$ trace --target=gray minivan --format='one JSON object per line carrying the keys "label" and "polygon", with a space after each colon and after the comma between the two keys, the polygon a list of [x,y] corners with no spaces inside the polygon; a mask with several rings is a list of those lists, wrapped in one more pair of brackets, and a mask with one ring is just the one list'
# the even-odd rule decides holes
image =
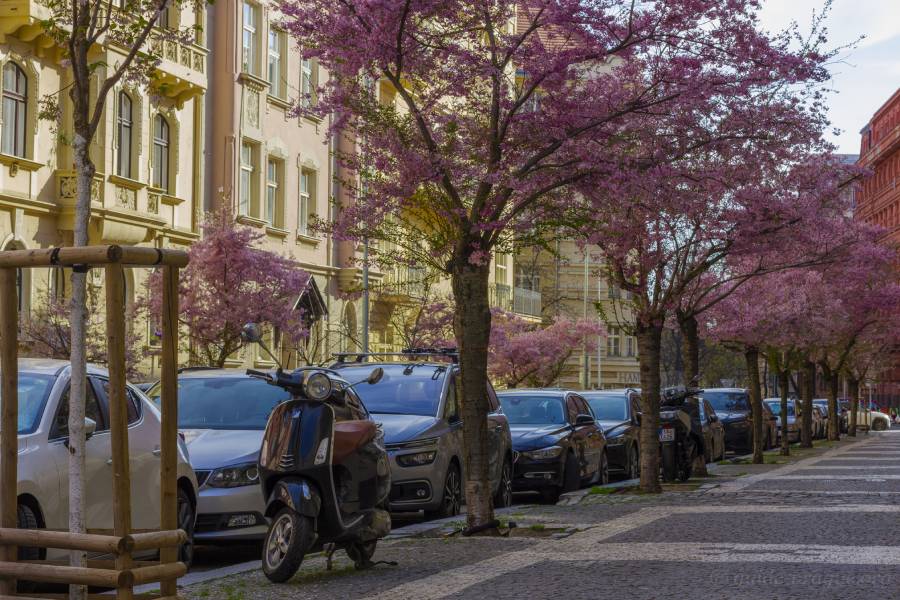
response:
{"label": "gray minivan", "polygon": [[[354,388],[374,420],[382,425],[391,466],[392,486],[389,501],[392,512],[424,510],[428,518],[441,518],[459,514],[464,500],[464,468],[462,422],[459,411],[461,390],[458,366],[452,363],[416,360],[408,362],[340,362],[331,366],[350,382],[362,380],[377,366],[384,370],[384,376],[377,386],[361,386]],[[493,389],[489,383],[486,392],[490,408],[488,423],[490,450],[491,479],[495,507],[508,507],[512,500],[512,473],[513,455],[509,425]]]}

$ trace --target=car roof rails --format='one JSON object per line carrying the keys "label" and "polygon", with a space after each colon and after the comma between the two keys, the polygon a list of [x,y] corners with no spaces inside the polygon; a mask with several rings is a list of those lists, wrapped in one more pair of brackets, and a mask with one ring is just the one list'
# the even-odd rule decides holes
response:
{"label": "car roof rails", "polygon": [[221,370],[221,367],[211,366],[190,366],[186,367],[182,367],[177,370],[177,373],[189,372],[193,371],[216,370]]}
{"label": "car roof rails", "polygon": [[424,359],[432,357],[441,358],[449,358],[453,364],[458,364],[458,352],[456,348],[408,348],[397,352],[350,352],[334,353],[333,355],[337,362],[334,366],[367,362],[369,358],[394,357],[400,357],[408,359]]}

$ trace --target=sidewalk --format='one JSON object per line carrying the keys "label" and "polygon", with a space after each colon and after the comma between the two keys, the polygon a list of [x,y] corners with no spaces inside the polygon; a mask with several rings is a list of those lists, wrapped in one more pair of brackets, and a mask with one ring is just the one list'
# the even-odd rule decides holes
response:
{"label": "sidewalk", "polygon": [[[444,537],[454,522],[420,524],[399,531],[380,543],[375,560],[396,561],[398,566],[379,565],[369,571],[356,572],[343,552],[336,553],[332,571],[326,571],[323,557],[310,557],[290,584],[273,585],[257,570],[192,584],[188,576],[179,595],[187,599],[260,600],[280,598],[315,599],[536,598],[681,598],[686,597],[744,598],[801,597],[832,598],[883,597],[888,589],[900,589],[900,545],[900,434],[887,433],[860,437],[797,452],[781,465],[776,450],[765,465],[714,464],[710,477],[671,486],[661,495],[634,494],[626,484],[613,488],[595,488],[570,496],[556,506],[519,506],[504,512],[500,519],[518,525],[507,538]],[[806,594],[811,572],[844,577],[823,593]],[[791,594],[774,593],[765,575],[774,572],[781,581],[792,581]],[[878,565],[879,578],[868,583],[858,578],[861,569],[852,565]],[[896,457],[896,461],[870,461],[873,456]]]}

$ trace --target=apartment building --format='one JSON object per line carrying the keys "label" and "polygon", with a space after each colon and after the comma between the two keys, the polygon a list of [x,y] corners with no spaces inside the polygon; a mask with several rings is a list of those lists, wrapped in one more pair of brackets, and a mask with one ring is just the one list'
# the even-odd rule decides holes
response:
{"label": "apartment building", "polygon": [[[190,41],[176,41],[156,31],[150,41],[162,56],[149,87],[138,87],[124,81],[111,92],[91,152],[98,171],[92,193],[92,215],[88,234],[92,244],[113,243],[184,249],[197,238],[203,195],[203,138],[204,100],[207,87],[206,48],[202,30]],[[0,250],[40,248],[71,244],[73,239],[75,192],[72,146],[72,107],[65,91],[71,83],[70,76],[60,64],[61,51],[45,33],[40,21],[49,17],[42,3],[31,0],[6,0],[0,4],[0,95]],[[21,317],[26,320],[35,308],[50,295],[65,296],[70,272],[57,269],[25,269],[19,277]],[[122,61],[126,49],[111,43],[94,50],[99,66],[94,76],[98,86],[109,67]],[[190,27],[205,20],[202,8],[182,10],[172,7],[160,27]],[[40,100],[50,95],[59,95],[62,119],[56,124],[38,118]],[[146,275],[146,271],[127,272],[126,292],[132,305]],[[151,369],[154,362],[155,334],[145,324],[135,325],[146,346]],[[102,286],[102,273],[88,280]]]}

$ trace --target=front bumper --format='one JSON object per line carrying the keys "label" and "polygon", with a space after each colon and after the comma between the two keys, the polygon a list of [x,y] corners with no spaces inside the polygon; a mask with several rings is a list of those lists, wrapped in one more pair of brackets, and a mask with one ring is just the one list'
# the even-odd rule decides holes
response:
{"label": "front bumper", "polygon": [[609,469],[619,471],[626,471],[628,467],[627,445],[624,439],[613,438],[607,440],[606,449]]}
{"label": "front bumper", "polygon": [[264,517],[265,505],[260,485],[245,486],[230,488],[216,488],[205,485],[199,490],[197,525],[196,523],[194,538],[197,543],[211,543],[233,541],[252,541],[264,539],[267,529],[267,522]]}
{"label": "front bumper", "polygon": [[725,431],[725,448],[729,451],[747,451],[752,450],[752,430],[750,422],[746,420],[739,420],[723,423]]}
{"label": "front bumper", "polygon": [[398,454],[410,454],[416,452],[405,450],[399,451],[389,450],[389,460],[391,468],[391,489],[389,497],[389,506],[392,511],[400,512],[436,509],[441,504],[444,482],[448,466],[442,460],[442,455],[439,450],[435,461],[426,465],[406,467],[397,463],[396,458]]}
{"label": "front bumper", "polygon": [[513,488],[518,491],[535,490],[562,485],[563,463],[560,457],[538,460],[530,459],[518,451],[514,466]]}

